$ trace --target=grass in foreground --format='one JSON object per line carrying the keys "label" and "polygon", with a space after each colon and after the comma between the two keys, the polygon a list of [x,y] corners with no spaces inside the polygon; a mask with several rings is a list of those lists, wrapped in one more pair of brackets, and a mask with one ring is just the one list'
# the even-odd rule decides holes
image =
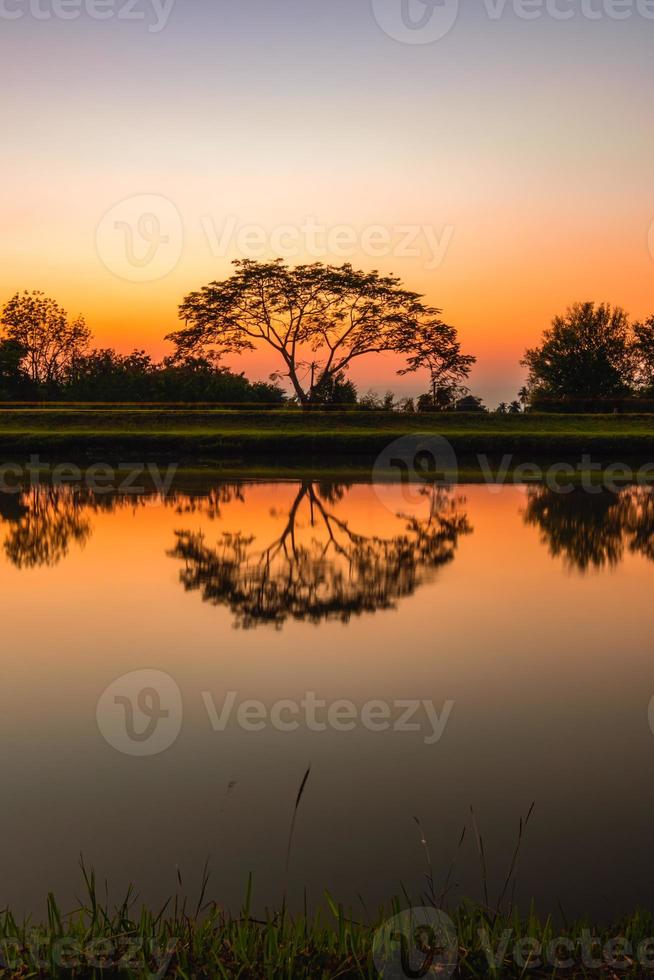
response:
{"label": "grass in foreground", "polygon": [[4,977],[85,977],[182,978],[242,978],[246,980],[312,978],[319,980],[341,978],[462,977],[588,977],[645,976],[654,973],[654,917],[648,912],[637,912],[611,926],[597,927],[585,921],[558,927],[551,917],[543,920],[532,914],[522,918],[517,912],[502,913],[468,902],[449,912],[453,928],[447,952],[438,940],[433,951],[424,937],[405,936],[405,970],[401,968],[397,929],[388,928],[394,965],[379,973],[373,955],[374,937],[382,924],[412,904],[406,899],[367,922],[354,918],[327,896],[323,913],[293,916],[284,911],[257,919],[251,912],[251,888],[240,915],[228,916],[217,904],[205,901],[207,878],[195,908],[175,900],[158,912],[137,911],[131,894],[113,910],[98,900],[94,875],[84,870],[87,899],[70,915],[62,915],[53,896],[48,896],[46,924],[19,923],[7,909],[0,914],[0,974]]}

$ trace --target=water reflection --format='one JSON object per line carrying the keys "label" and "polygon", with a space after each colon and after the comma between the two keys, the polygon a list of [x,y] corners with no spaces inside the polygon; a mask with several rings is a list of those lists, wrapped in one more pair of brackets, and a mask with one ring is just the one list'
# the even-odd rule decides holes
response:
{"label": "water reflection", "polygon": [[393,608],[399,598],[411,595],[433,570],[452,561],[460,536],[471,532],[462,499],[434,487],[421,491],[427,514],[396,514],[397,532],[386,536],[364,533],[347,511],[347,485],[305,482],[300,485],[285,514],[278,534],[266,541],[246,532],[224,532],[216,545],[209,545],[201,532],[177,531],[177,544],[169,555],[186,563],[179,576],[185,590],[200,590],[204,601],[228,607],[235,617],[235,625],[246,629],[265,623],[281,627],[289,618],[316,623],[333,618],[346,623],[353,615]]}
{"label": "water reflection", "polygon": [[[361,889],[370,908],[385,900],[402,882],[416,895],[423,886],[423,850],[413,830],[415,814],[427,830],[435,868],[446,872],[471,804],[492,847],[491,888],[499,894],[515,847],[514,818],[535,798],[537,814],[521,859],[518,899],[598,916],[649,900],[653,867],[647,858],[654,754],[648,710],[652,694],[650,626],[654,535],[654,492],[639,487],[612,494],[553,494],[539,487],[508,486],[493,494],[482,484],[419,496],[401,486],[272,479],[262,482],[195,473],[180,474],[173,494],[93,494],[82,488],[46,486],[0,496],[0,572],[4,633],[1,759],[4,792],[0,831],[11,843],[2,865],[12,904],[34,911],[53,883],[67,905],[75,900],[79,852],[119,889],[136,879],[149,905],[163,905],[180,864],[185,878],[217,849],[221,873],[215,896],[228,907],[239,907],[247,871],[253,870],[260,907],[278,902],[293,803],[301,776],[311,761],[312,775],[290,878],[291,902],[322,895],[325,887],[354,904]],[[419,698],[456,702],[452,719],[437,745],[425,745],[424,732],[377,732],[359,724],[351,731],[248,732],[233,713],[219,732],[207,710],[207,691],[221,714],[230,691],[266,705],[301,700],[309,690],[328,705],[343,697],[356,705]],[[184,700],[184,719],[177,743],[139,765],[107,744],[96,724],[97,701],[115,679],[145,668],[160,670],[176,682]],[[455,871],[460,893],[477,894],[480,880],[473,841]],[[232,629],[234,625],[271,624],[284,629]],[[596,774],[610,773],[612,793]],[[561,882],[561,866],[576,870]]]}
{"label": "water reflection", "polygon": [[[462,497],[438,488],[423,488],[412,502],[411,513],[391,513],[372,493],[363,512],[349,499],[353,488],[345,484],[308,481],[288,486],[286,493],[269,512],[272,519],[267,526],[251,530],[261,512],[261,486],[239,482],[219,482],[203,492],[177,490],[165,499],[153,494],[94,493],[85,487],[40,485],[14,493],[0,494],[0,520],[8,526],[3,545],[8,560],[18,569],[57,566],[75,546],[83,547],[92,536],[94,516],[144,504],[149,499],[157,499],[188,525],[175,530],[175,542],[166,555],[184,563],[178,578],[186,591],[199,591],[205,602],[226,607],[234,614],[236,627],[249,628],[262,624],[281,626],[289,619],[317,622],[334,618],[346,622],[354,615],[393,608],[398,600],[412,594],[438,568],[453,560],[460,537],[471,532]],[[217,541],[210,541],[205,530],[188,529],[191,519],[218,523]],[[231,519],[221,528],[227,513]],[[233,504],[244,505],[237,513]]]}
{"label": "water reflection", "polygon": [[552,556],[561,557],[569,568],[584,573],[592,569],[614,568],[622,562],[627,551],[654,561],[654,487],[630,487],[615,493],[603,491],[594,494],[578,487],[569,493],[560,493],[544,487],[529,487],[528,502],[524,514],[525,522],[541,529],[543,543],[547,545]]}
{"label": "water reflection", "polygon": [[[220,524],[235,503],[242,505],[238,528],[220,531],[217,542],[210,542],[205,532],[182,527],[175,531],[176,543],[166,554],[185,563],[179,578],[185,590],[200,591],[205,601],[230,608],[242,628],[264,623],[281,625],[289,618],[313,621],[336,618],[346,621],[353,615],[393,607],[398,600],[413,593],[431,571],[453,560],[461,536],[471,533],[464,498],[451,491],[427,487],[421,490],[422,505],[405,513],[399,501],[394,528],[384,524],[383,533],[372,533],[379,516],[372,508],[362,527],[360,508],[351,508],[349,484],[307,481],[296,484],[280,512],[275,512],[279,530],[266,541],[264,532],[251,533],[251,510],[256,483],[218,482],[205,489],[177,489],[165,499],[152,492],[143,494],[107,492],[98,494],[82,486],[35,486],[16,493],[0,493],[0,522],[7,527],[2,547],[8,560],[18,569],[53,567],[65,559],[72,547],[83,547],[92,536],[94,515],[142,506],[147,500],[158,500],[187,524],[197,517]],[[654,561],[654,487],[637,487],[591,493],[581,487],[565,494],[540,486],[528,486],[523,517],[526,524],[538,528],[550,554],[577,572],[617,567],[629,552]]]}
{"label": "water reflection", "polygon": [[52,486],[40,485],[15,493],[0,493],[0,519],[8,524],[9,529],[3,543],[4,551],[9,561],[18,569],[28,569],[40,567],[54,567],[68,555],[71,545],[84,546],[92,534],[92,515],[101,511],[112,511],[121,503],[138,504],[138,497],[120,498],[114,496],[96,495],[86,488],[69,486]]}

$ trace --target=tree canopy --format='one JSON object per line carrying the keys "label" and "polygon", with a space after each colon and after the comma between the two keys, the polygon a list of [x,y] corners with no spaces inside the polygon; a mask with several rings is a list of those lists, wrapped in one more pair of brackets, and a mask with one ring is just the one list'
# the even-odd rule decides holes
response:
{"label": "tree canopy", "polygon": [[235,274],[223,281],[215,281],[186,297],[179,309],[184,328],[170,335],[179,356],[197,355],[212,351],[222,355],[240,354],[264,343],[276,353],[280,365],[275,377],[287,379],[299,403],[306,407],[317,404],[339,383],[354,360],[370,354],[397,353],[407,357],[405,371],[428,369],[435,385],[452,385],[466,378],[475,359],[461,354],[455,330],[440,319],[440,311],[424,304],[420,295],[404,289],[396,277],[358,271],[348,264],[339,267],[318,263],[290,268],[280,260],[268,263],[246,260],[234,262]]}
{"label": "tree canopy", "polygon": [[89,345],[91,334],[82,316],[70,321],[67,313],[53,300],[38,291],[18,293],[11,298],[2,311],[0,322],[5,331],[6,339],[20,346],[24,352],[22,367],[33,383],[46,386],[62,382],[77,358],[81,356]]}
{"label": "tree canopy", "polygon": [[591,302],[571,306],[564,316],[555,316],[551,328],[545,331],[541,345],[526,351],[523,363],[529,370],[527,393],[530,399],[541,397],[556,399],[572,397],[589,398],[607,398],[623,396],[632,390],[634,383],[634,355],[633,336],[628,317],[623,309],[605,304],[597,305]]}

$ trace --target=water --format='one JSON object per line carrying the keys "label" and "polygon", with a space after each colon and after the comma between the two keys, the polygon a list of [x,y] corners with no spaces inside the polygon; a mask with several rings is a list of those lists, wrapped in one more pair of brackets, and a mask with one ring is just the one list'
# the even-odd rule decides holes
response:
{"label": "water", "polygon": [[[132,881],[146,902],[157,903],[180,888],[193,895],[210,854],[213,898],[235,907],[252,871],[257,905],[281,901],[290,820],[301,779],[311,767],[292,846],[288,888],[293,902],[319,902],[325,888],[344,901],[373,907],[405,887],[414,895],[422,888],[426,857],[414,816],[427,836],[438,887],[456,855],[452,894],[481,896],[481,876],[470,815],[472,805],[488,857],[491,896],[501,889],[522,816],[536,803],[520,854],[515,896],[523,903],[534,897],[540,908],[606,917],[652,899],[651,815],[654,739],[647,714],[654,689],[651,634],[654,543],[654,493],[634,487],[617,494],[558,494],[536,487],[470,485],[435,491],[334,481],[223,482],[208,477],[178,488],[169,496],[98,496],[76,488],[42,488],[0,497],[0,582],[3,615],[0,761],[3,791],[1,904],[40,913],[48,889],[71,905],[79,888],[78,855],[109,880],[114,898]],[[410,701],[428,701],[412,714],[413,731],[393,730]],[[233,711],[219,731],[225,698]],[[341,728],[324,722],[330,705]],[[307,693],[326,705],[307,709]],[[245,700],[261,702],[243,715]]]}

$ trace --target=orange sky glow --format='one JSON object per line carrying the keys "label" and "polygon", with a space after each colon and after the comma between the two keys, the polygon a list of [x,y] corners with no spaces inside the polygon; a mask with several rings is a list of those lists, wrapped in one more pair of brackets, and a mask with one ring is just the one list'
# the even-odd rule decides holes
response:
{"label": "orange sky glow", "polygon": [[[383,33],[369,9],[290,3],[275,10],[252,0],[246,12],[230,3],[211,13],[194,1],[175,7],[166,28],[152,35],[135,23],[12,20],[0,41],[9,99],[2,111],[4,133],[0,301],[23,289],[43,289],[74,315],[84,313],[97,345],[145,349],[157,358],[170,350],[162,338],[177,327],[177,306],[188,292],[229,274],[231,260],[244,257],[270,259],[281,253],[291,264],[314,259],[395,273],[459,329],[464,349],[479,358],[470,385],[491,404],[514,397],[525,378],[519,360],[555,315],[574,302],[590,299],[623,305],[635,318],[652,315],[653,138],[644,92],[651,67],[650,23],[610,20],[526,21],[510,17],[495,21],[465,10],[448,36],[432,45],[402,44]],[[360,362],[351,372],[360,389],[415,394],[426,389],[426,377],[397,378],[398,360],[390,356]],[[168,240],[151,271],[144,267],[152,228],[138,226],[138,201],[155,201],[156,235]],[[228,363],[255,379],[266,378],[278,365],[264,350]],[[308,218],[325,230],[318,248],[310,247],[302,230]],[[390,244],[373,253],[366,243],[372,229],[381,229]],[[28,55],[36,67],[27,80],[22,65]],[[414,229],[410,248],[400,246],[405,229]],[[125,262],[129,246],[137,265]]]}

